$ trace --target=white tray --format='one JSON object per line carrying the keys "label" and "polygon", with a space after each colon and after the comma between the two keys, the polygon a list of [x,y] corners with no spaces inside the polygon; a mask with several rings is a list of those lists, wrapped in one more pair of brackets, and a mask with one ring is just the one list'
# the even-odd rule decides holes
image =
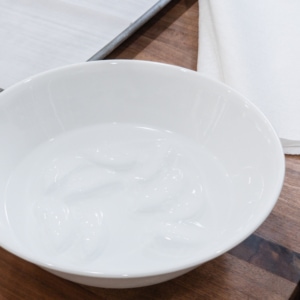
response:
{"label": "white tray", "polygon": [[0,53],[0,87],[5,88],[21,80],[41,72],[68,64],[103,58],[148,20],[171,0],[50,0],[20,0],[16,1],[6,0],[0,0],[0,38],[1,42]]}

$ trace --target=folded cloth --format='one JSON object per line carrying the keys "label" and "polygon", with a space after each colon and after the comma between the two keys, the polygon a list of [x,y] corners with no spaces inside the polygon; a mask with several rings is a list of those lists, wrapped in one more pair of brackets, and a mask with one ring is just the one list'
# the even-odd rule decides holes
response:
{"label": "folded cloth", "polygon": [[281,139],[285,154],[300,154],[300,16],[300,0],[262,0],[258,1],[246,0],[228,0],[224,1],[216,0],[199,0],[199,38],[198,71],[223,82],[232,87],[253,102],[266,116],[271,122]]}

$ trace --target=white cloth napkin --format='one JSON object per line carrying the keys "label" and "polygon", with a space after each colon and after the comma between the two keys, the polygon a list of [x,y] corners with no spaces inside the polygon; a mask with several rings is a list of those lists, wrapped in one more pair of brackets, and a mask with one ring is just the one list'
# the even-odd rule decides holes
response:
{"label": "white cloth napkin", "polygon": [[102,58],[171,0],[39,0],[0,0],[0,88],[6,88],[21,80],[38,73],[61,66],[85,61],[91,58],[99,51],[97,58]]}
{"label": "white cloth napkin", "polygon": [[199,40],[198,71],[216,79],[224,82],[238,91],[258,106],[270,121],[281,139],[286,154],[300,154],[300,0],[294,0],[199,0]]}

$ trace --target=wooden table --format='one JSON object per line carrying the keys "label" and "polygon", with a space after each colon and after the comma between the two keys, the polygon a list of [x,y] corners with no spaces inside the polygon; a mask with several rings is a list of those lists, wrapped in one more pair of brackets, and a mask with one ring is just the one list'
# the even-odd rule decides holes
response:
{"label": "wooden table", "polygon": [[[276,206],[271,214],[259,229],[243,243],[224,255],[199,267],[193,271],[174,280],[153,286],[135,289],[115,290],[96,288],[79,285],[59,278],[43,270],[12,255],[0,248],[0,299],[103,299],[135,299],[139,300],[148,299],[178,300],[201,299],[288,299],[295,289],[300,278],[300,156],[286,156],[286,177],[283,189]],[[168,63],[196,70],[198,43],[198,0],[173,0],[169,5],[110,55],[108,58],[137,59],[157,61]]]}

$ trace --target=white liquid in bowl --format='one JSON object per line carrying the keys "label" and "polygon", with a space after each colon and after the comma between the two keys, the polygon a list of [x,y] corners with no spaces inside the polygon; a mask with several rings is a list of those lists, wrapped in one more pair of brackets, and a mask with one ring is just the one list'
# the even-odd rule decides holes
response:
{"label": "white liquid in bowl", "polygon": [[87,270],[103,272],[124,272],[128,269],[139,270],[139,266],[146,261],[151,267],[172,264],[172,260],[186,259],[191,254],[206,246],[212,237],[222,233],[222,225],[229,220],[230,214],[226,213],[231,202],[230,183],[225,171],[220,163],[201,146],[177,134],[162,130],[133,125],[117,124],[105,124],[63,134],[42,145],[33,152],[16,168],[7,187],[6,200],[7,215],[15,233],[27,247],[36,253],[43,253],[48,257],[48,261],[55,264],[61,261],[68,265],[85,265]]}

